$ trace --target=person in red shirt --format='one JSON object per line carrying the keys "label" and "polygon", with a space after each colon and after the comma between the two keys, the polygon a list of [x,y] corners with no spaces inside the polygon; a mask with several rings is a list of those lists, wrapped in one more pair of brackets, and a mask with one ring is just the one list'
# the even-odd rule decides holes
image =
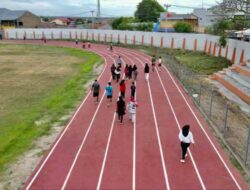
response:
{"label": "person in red shirt", "polygon": [[125,94],[126,90],[125,80],[122,80],[120,83],[120,92],[122,97],[125,98]]}

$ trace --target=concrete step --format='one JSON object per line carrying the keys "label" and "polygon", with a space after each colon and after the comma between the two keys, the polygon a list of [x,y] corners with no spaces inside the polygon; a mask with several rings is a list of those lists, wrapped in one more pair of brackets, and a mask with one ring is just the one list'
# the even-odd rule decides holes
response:
{"label": "concrete step", "polygon": [[237,81],[237,82],[250,89],[250,77],[245,77],[247,76],[242,75],[239,73],[229,69],[226,71],[227,76],[228,76]]}
{"label": "concrete step", "polygon": [[250,89],[241,84],[232,78],[226,75],[222,75],[218,73],[217,73],[213,75],[214,79],[215,80],[216,80],[226,87],[228,89],[239,97],[245,102],[250,105]]}
{"label": "concrete step", "polygon": [[234,65],[233,67],[229,67],[229,69],[231,69],[233,71],[240,73],[242,75],[247,76],[245,77],[250,77],[250,67],[246,66]]}

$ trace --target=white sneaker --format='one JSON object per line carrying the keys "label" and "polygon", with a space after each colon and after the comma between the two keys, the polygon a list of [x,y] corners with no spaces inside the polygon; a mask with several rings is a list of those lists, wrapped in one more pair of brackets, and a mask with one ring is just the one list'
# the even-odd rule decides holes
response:
{"label": "white sneaker", "polygon": [[183,159],[180,160],[181,163],[185,163],[185,160]]}
{"label": "white sneaker", "polygon": [[185,157],[188,157],[188,154],[186,154]]}

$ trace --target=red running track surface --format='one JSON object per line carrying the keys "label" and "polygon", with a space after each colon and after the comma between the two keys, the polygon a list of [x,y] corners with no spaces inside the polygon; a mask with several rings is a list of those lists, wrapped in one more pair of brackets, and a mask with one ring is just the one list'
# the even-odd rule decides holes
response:
{"label": "red running track surface", "polygon": [[[145,189],[172,189],[181,190],[216,189],[220,190],[249,189],[239,173],[232,165],[213,135],[204,119],[194,106],[191,99],[173,75],[164,66],[161,71],[151,72],[149,83],[144,78],[143,68],[146,62],[150,63],[150,57],[135,50],[115,47],[113,52],[108,51],[105,45],[92,45],[91,51],[95,52],[104,58],[106,62],[103,72],[99,77],[99,81],[102,87],[101,99],[98,105],[95,104],[91,94],[89,93],[67,126],[62,132],[28,179],[23,188],[24,190],[33,189],[45,190],[50,189]],[[110,78],[110,66],[120,54],[125,64],[137,64],[139,71],[137,83],[137,99],[139,106],[137,110],[136,121],[134,125],[129,121],[127,114],[125,116],[125,122],[122,126],[117,120],[115,113],[115,101],[118,96],[119,86],[113,80],[114,92],[114,102],[109,108],[103,91]],[[181,150],[178,135],[180,128],[187,123],[191,125],[196,144],[190,148],[189,155],[185,164],[180,163]],[[78,47],[72,42],[48,41],[46,45],[66,46],[80,48],[80,42]],[[130,81],[126,81],[127,88],[126,97],[126,103],[129,99],[130,88]],[[26,41],[25,43],[40,44],[42,41]],[[15,43],[23,43],[19,41],[11,41]]]}

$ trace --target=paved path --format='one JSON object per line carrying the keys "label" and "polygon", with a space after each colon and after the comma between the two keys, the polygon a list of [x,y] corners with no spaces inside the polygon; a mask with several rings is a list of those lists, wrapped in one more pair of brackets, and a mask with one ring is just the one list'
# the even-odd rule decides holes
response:
{"label": "paved path", "polygon": [[[114,47],[114,52],[108,51],[104,45],[93,45],[90,50],[102,56],[105,61],[105,67],[98,80],[102,87],[101,100],[98,105],[94,104],[92,94],[88,94],[66,127],[28,179],[23,189],[27,190],[68,189],[166,189],[187,190],[213,189],[220,190],[249,189],[242,178],[232,165],[213,135],[205,121],[195,107],[190,98],[172,74],[164,67],[161,72],[151,72],[149,83],[144,80],[143,68],[146,62],[150,63],[150,57],[135,50]],[[110,67],[119,54],[126,64],[137,64],[139,71],[139,75],[137,83],[137,98],[139,105],[137,112],[136,124],[131,125],[126,114],[124,126],[118,123],[115,113],[115,102],[111,107],[107,107],[106,98],[103,90],[110,78]],[[196,143],[190,149],[186,164],[180,163],[181,150],[178,138],[179,129],[185,124],[190,124]],[[48,41],[47,45],[76,46],[73,42]],[[115,100],[118,96],[118,84],[113,81]],[[126,100],[128,102],[130,91],[126,91]],[[40,41],[25,42],[39,45]],[[125,85],[131,86],[128,80]]]}

